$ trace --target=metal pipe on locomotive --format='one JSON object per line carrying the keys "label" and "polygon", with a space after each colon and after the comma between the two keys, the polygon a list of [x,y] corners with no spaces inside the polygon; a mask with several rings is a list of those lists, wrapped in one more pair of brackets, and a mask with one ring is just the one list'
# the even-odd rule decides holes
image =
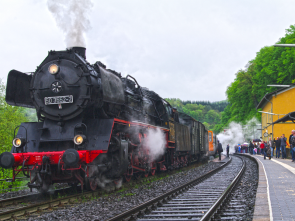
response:
{"label": "metal pipe on locomotive", "polygon": [[[135,78],[131,76],[123,77],[117,72],[107,69],[100,61],[92,65],[86,61],[85,48],[79,47],[74,47],[63,51],[50,51],[44,61],[39,65],[34,73],[27,74],[15,70],[9,71],[6,90],[6,102],[11,105],[31,108],[35,108],[38,116],[38,122],[23,123],[17,128],[18,132],[14,136],[11,152],[5,152],[0,155],[0,166],[13,169],[13,180],[20,171],[30,178],[29,187],[36,188],[41,191],[47,191],[50,185],[54,183],[65,183],[74,184],[81,183],[81,187],[94,190],[99,186],[111,185],[124,177],[128,182],[132,176],[145,175],[143,176],[154,175],[156,171],[172,170],[187,165],[205,155],[215,152],[215,136],[212,131],[207,131],[202,123],[185,114],[179,112],[157,94],[139,85]],[[165,147],[164,154],[153,159],[146,142],[148,130],[161,130],[165,140]]]}

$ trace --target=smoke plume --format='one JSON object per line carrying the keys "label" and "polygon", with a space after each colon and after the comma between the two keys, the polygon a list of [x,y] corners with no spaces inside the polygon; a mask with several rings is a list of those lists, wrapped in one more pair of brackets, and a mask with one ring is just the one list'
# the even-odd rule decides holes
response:
{"label": "smoke plume", "polygon": [[88,17],[88,13],[93,5],[91,0],[48,0],[47,3],[48,8],[54,17],[58,26],[65,34],[65,42],[67,47],[79,46],[86,47],[86,43],[84,34],[90,29],[90,23]]}
{"label": "smoke plume", "polygon": [[240,144],[242,144],[246,142],[249,143],[249,140],[252,140],[260,137],[261,135],[259,131],[257,129],[262,127],[259,123],[256,118],[253,118],[247,122],[246,125],[241,126],[243,125],[233,122],[229,123],[229,128],[227,129],[223,132],[217,135],[218,140],[220,141],[225,151],[225,147],[229,144],[230,148],[230,153],[234,153],[235,151],[234,146]]}
{"label": "smoke plume", "polygon": [[151,162],[157,159],[163,155],[165,151],[165,135],[159,128],[153,129],[150,128],[147,133],[147,136],[144,141],[144,146],[149,149],[150,159]]}

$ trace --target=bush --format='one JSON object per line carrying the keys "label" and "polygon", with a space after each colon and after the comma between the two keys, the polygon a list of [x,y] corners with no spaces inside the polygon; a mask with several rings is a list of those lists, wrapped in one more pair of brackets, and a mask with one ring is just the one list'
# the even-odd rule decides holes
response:
{"label": "bush", "polygon": [[[0,78],[0,139],[2,143],[0,147],[1,153],[6,152],[10,152],[11,150],[14,133],[14,129],[23,122],[28,121],[28,116],[32,116],[31,114],[27,114],[28,110],[26,108],[18,107],[11,106],[6,103],[5,98],[5,86]],[[4,191],[9,188],[14,188],[23,185],[23,181],[18,180],[14,182],[8,182],[4,181],[0,182],[0,190]],[[0,179],[5,179],[12,178],[13,173],[12,169],[8,169],[0,168]],[[19,176],[23,176],[21,172]]]}

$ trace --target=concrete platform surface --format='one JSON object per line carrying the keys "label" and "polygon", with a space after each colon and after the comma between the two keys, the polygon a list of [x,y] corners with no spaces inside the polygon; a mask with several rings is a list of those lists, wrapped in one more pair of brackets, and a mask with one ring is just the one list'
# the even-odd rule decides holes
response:
{"label": "concrete platform surface", "polygon": [[254,214],[253,220],[293,220],[295,221],[295,164],[289,159],[284,159],[273,158],[270,160],[268,159],[264,160],[264,157],[260,155],[252,155],[252,157],[256,158],[259,164],[259,183],[256,198]]}
{"label": "concrete platform surface", "polygon": [[213,162],[224,162],[224,159],[228,158],[224,155],[221,155],[221,160],[219,160],[219,157],[214,159],[214,160],[211,161]]}

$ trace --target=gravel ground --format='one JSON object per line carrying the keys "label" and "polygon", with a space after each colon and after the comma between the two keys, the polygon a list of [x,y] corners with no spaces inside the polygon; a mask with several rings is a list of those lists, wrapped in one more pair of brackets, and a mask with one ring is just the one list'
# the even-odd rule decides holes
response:
{"label": "gravel ground", "polygon": [[155,197],[166,192],[195,178],[200,176],[209,171],[219,166],[218,163],[209,162],[208,164],[186,171],[180,172],[175,174],[150,183],[147,183],[135,186],[134,188],[124,191],[111,194],[107,196],[103,196],[97,199],[88,202],[75,205],[72,207],[64,208],[54,211],[50,213],[43,214],[38,217],[32,217],[28,220],[105,220],[114,216],[129,209]]}
{"label": "gravel ground", "polygon": [[30,194],[34,194],[36,192],[32,191],[34,192],[30,192],[30,189],[25,189],[17,191],[16,191],[4,193],[0,194],[0,200],[8,198],[16,197]]}

